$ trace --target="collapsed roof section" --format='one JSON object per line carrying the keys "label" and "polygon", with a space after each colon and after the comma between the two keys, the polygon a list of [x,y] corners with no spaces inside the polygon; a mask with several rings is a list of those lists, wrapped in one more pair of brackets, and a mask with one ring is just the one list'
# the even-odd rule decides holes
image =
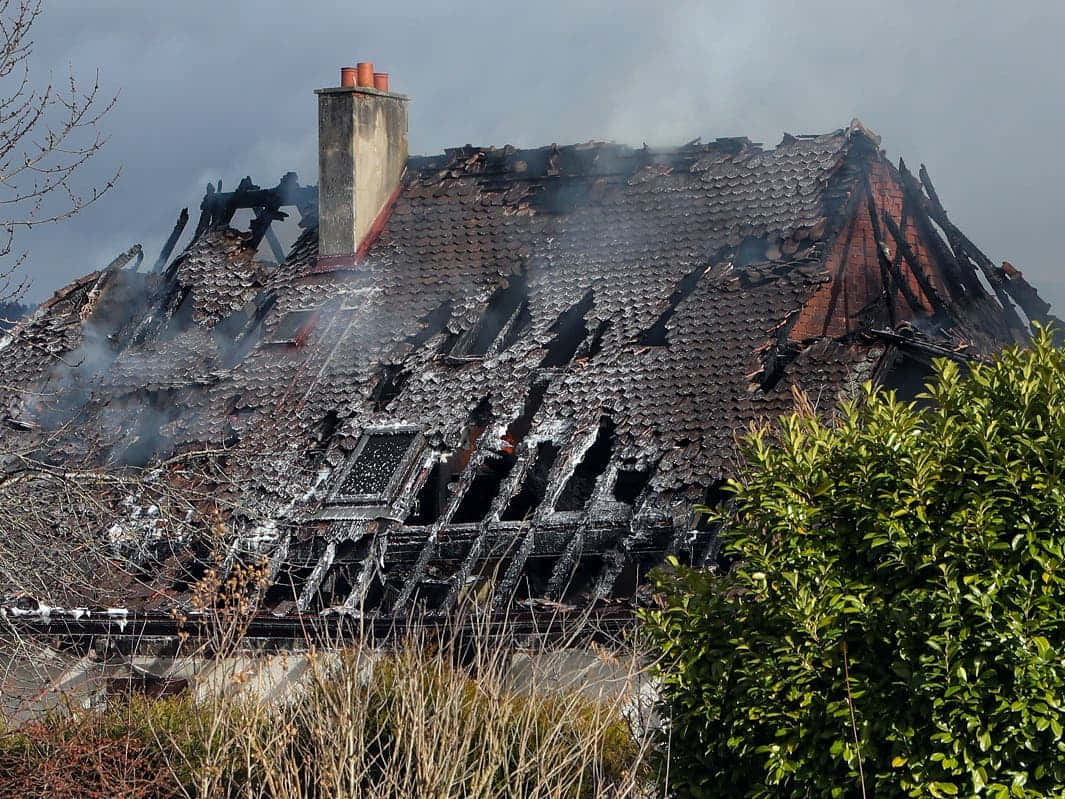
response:
{"label": "collapsed roof section", "polygon": [[[793,389],[803,389],[819,409],[830,409],[866,379],[912,386],[912,367],[937,354],[976,358],[1028,337],[1028,320],[1046,320],[1049,310],[1015,269],[998,269],[950,223],[923,169],[918,178],[884,160],[877,139],[858,123],[829,135],[789,137],[772,150],[735,138],[659,151],[598,143],[531,150],[464,148],[410,161],[401,186],[355,257],[319,259],[312,198],[291,176],[270,192],[245,183],[235,193],[210,192],[192,242],[173,262],[148,275],[116,264],[63,290],[4,341],[6,434],[50,461],[111,467],[146,466],[181,453],[209,451],[238,490],[225,563],[262,555],[269,564],[270,586],[259,599],[272,612],[447,612],[469,597],[491,607],[632,597],[645,571],[671,552],[701,563],[715,556],[714,536],[694,519],[690,508],[735,472],[735,434],[793,408]],[[189,582],[163,579],[196,558],[190,547],[132,547],[158,601],[181,604]],[[305,228],[282,265],[269,267],[254,256],[284,206],[297,206]],[[256,222],[246,234],[227,227],[236,207],[256,208]]]}

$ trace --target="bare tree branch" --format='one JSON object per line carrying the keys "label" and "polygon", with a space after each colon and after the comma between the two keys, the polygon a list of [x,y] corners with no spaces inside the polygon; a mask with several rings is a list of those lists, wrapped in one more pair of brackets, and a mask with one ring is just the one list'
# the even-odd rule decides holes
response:
{"label": "bare tree branch", "polygon": [[115,185],[121,170],[101,184],[82,188],[74,181],[83,166],[99,152],[107,140],[99,126],[104,117],[114,106],[118,96],[103,95],[98,72],[88,84],[78,81],[72,68],[60,84],[51,79],[42,87],[36,87],[30,76],[29,60],[33,52],[32,27],[41,15],[43,0],[0,0],[0,299],[16,299],[25,289],[25,284],[14,276],[27,254],[15,254],[16,231],[67,219],[97,201]]}

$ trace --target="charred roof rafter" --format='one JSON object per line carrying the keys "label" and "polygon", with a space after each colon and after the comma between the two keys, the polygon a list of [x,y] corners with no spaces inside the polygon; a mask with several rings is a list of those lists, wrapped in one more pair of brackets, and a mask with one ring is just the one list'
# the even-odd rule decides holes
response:
{"label": "charred roof rafter", "polygon": [[650,543],[651,552],[657,550],[654,526],[648,518],[637,520],[640,510],[637,505],[644,496],[661,458],[642,466],[635,464],[620,464],[616,470],[611,491],[612,498],[631,507],[633,515],[627,534],[621,537],[617,544],[604,554],[604,565],[593,589],[593,595],[598,598],[609,596],[615,593],[616,584],[625,572],[631,570],[633,581],[639,581],[641,567],[646,559],[646,553],[641,551],[641,545],[645,550]]}
{"label": "charred roof rafter", "polygon": [[580,301],[561,313],[549,329],[554,335],[546,346],[547,351],[539,364],[539,368],[560,368],[568,365],[588,338],[589,332],[586,318],[594,303],[594,290],[589,288]]}
{"label": "charred roof rafter", "polygon": [[[393,613],[404,611],[415,596],[421,583],[426,577],[431,562],[438,552],[438,543],[443,531],[452,525],[452,521],[481,475],[480,467],[494,455],[501,454],[494,448],[478,446],[485,441],[499,428],[492,425],[490,397],[484,396],[467,419],[463,436],[463,446],[450,456],[459,460],[448,471],[458,475],[456,489],[440,510],[411,570],[390,608]],[[471,542],[465,560],[475,559],[475,554],[479,549],[479,540],[486,534],[493,517],[492,509],[501,501],[499,495],[490,498],[478,526],[478,533]],[[414,486],[414,491],[421,491],[426,488],[424,483]],[[426,481],[432,477],[431,469],[425,476]]]}
{"label": "charred roof rafter", "polygon": [[501,521],[526,521],[542,504],[547,495],[550,475],[561,450],[557,445],[547,439],[535,443],[535,454],[528,466],[520,476],[521,486],[517,493],[511,497],[500,516]]}
{"label": "charred roof rafter", "polygon": [[[1050,312],[1050,307],[1015,269],[1012,274],[1004,267],[997,267],[949,219],[924,164],[919,166],[919,180],[911,174],[900,158],[898,172],[907,195],[945,234],[950,253],[970,293],[976,296],[984,295],[983,286],[972,277],[977,270],[984,276],[996,297],[1007,326],[1016,338],[1019,334],[1022,341],[1027,339],[1030,332],[1010,302],[1014,300],[1030,319],[1044,323],[1060,321]],[[938,249],[942,249],[942,242],[937,234],[929,237],[935,242]]]}
{"label": "charred roof rafter", "polygon": [[585,512],[599,481],[612,459],[616,426],[609,414],[604,414],[600,418],[596,427],[596,433],[590,444],[581,454],[580,459],[567,479],[554,505],[556,511],[569,512]]}
{"label": "charred roof rafter", "polygon": [[518,451],[531,428],[535,417],[542,405],[550,380],[539,380],[533,382],[524,399],[521,412],[502,431],[497,447],[489,448],[475,465],[471,464],[471,468],[475,468],[475,474],[463,491],[461,501],[449,520],[454,524],[480,523],[492,517],[492,509],[500,510],[504,498],[502,488],[507,481],[519,460]]}
{"label": "charred roof rafter", "polygon": [[460,336],[448,355],[449,359],[460,363],[472,360],[479,360],[501,348],[502,342],[510,341],[509,330],[520,321],[528,296],[528,280],[524,264],[520,271],[505,277],[489,298],[478,321]]}
{"label": "charred roof rafter", "polygon": [[[491,418],[476,412],[469,422],[467,460],[454,463],[460,476],[456,488],[447,504],[427,522],[432,525],[409,572],[404,578],[388,612],[399,613],[419,597],[425,598],[420,587],[424,584],[437,593],[446,585],[436,613],[454,607],[468,581],[486,559],[500,555],[501,540],[494,527],[520,482],[526,489],[529,483],[524,480],[528,464],[536,451],[523,442],[544,399],[550,378],[535,381],[525,397],[521,412],[504,427],[490,424]],[[462,560],[457,571],[445,578],[429,575],[429,567],[457,545]],[[423,471],[422,479],[413,486],[412,491],[424,494],[443,458]],[[527,541],[524,547],[506,544],[507,559],[529,549]],[[506,574],[512,571],[513,561],[509,559],[502,569]],[[493,460],[504,460],[502,465],[493,466]],[[478,408],[489,408],[483,399]],[[441,549],[443,539],[450,543]]]}
{"label": "charred roof rafter", "polygon": [[1030,331],[1020,318],[1010,300],[1010,294],[999,273],[989,259],[949,220],[923,163],[919,170],[920,182],[923,192],[910,191],[910,196],[917,200],[922,208],[946,234],[949,246],[958,260],[960,269],[971,271],[980,270],[995,294],[1007,327],[1020,341],[1027,340]]}
{"label": "charred roof rafter", "polygon": [[165,243],[152,269],[152,273],[159,273],[163,271],[189,219],[188,208],[183,208],[176,223],[174,228]]}
{"label": "charred roof rafter", "polygon": [[933,283],[911,248],[904,233],[904,229],[909,221],[909,203],[904,199],[902,209],[902,219],[898,224],[886,210],[882,212],[882,217],[895,242],[898,255],[902,257],[917,280],[930,304],[936,312],[941,312],[952,317],[950,304],[945,301]]}
{"label": "charred roof rafter", "polygon": [[475,464],[473,477],[463,494],[462,499],[449,521],[453,524],[479,524],[487,518],[499,494],[500,487],[510,473],[516,461],[515,454],[509,448],[488,452]]}
{"label": "charred roof rafter", "polygon": [[593,527],[587,514],[584,514],[567,542],[565,548],[555,561],[545,594],[552,601],[560,601],[575,588],[594,587],[603,583],[603,575],[611,570],[611,562],[613,558],[606,557],[612,548],[609,543],[592,538]]}
{"label": "charred roof rafter", "polygon": [[901,271],[902,253],[898,249],[892,258],[885,238],[882,232],[873,191],[867,179],[865,187],[867,199],[867,206],[866,210],[875,240],[878,257],[883,267],[892,279],[894,288],[890,289],[884,285],[889,297],[893,296],[894,291],[900,291],[910,307],[911,311],[916,314],[924,314],[925,306],[914,292],[905,276]]}
{"label": "charred roof rafter", "polygon": [[666,301],[666,306],[653,324],[639,335],[637,342],[639,346],[669,346],[667,330],[668,323],[677,311],[680,304],[694,292],[701,278],[711,270],[713,261],[709,264],[701,264],[682,278]]}
{"label": "charred roof rafter", "polygon": [[[257,213],[252,225],[253,246],[257,247],[262,238],[266,236],[273,221],[287,218],[288,214],[279,209],[283,207],[295,207],[300,214],[300,227],[307,229],[317,224],[317,208],[318,190],[316,186],[300,186],[296,172],[287,172],[276,187],[264,189],[254,184],[249,177],[245,177],[233,192],[222,192],[220,180],[217,186],[208,184],[206,193],[200,205],[201,213],[193,238],[197,239],[211,229],[228,225],[238,209],[252,209]],[[280,248],[275,239],[269,242],[275,251]]]}

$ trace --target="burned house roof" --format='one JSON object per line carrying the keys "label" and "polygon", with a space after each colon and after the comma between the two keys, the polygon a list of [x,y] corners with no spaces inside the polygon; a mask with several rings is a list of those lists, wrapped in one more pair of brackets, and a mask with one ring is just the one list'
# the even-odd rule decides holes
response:
{"label": "burned house roof", "polygon": [[[404,179],[357,258],[318,258],[318,229],[309,190],[287,178],[273,195],[246,182],[236,193],[209,193],[193,240],[179,256],[149,273],[114,265],[61,291],[3,342],[7,437],[38,447],[43,460],[114,468],[149,467],[184,453],[211,451],[230,480],[229,562],[252,553],[268,559],[270,587],[260,600],[273,613],[319,612],[333,608],[387,616],[410,611],[446,612],[471,595],[501,609],[509,602],[582,602],[632,596],[643,573],[670,552],[703,563],[715,553],[712,531],[701,529],[691,510],[719,481],[736,473],[736,432],[793,408],[795,388],[828,410],[867,380],[903,384],[908,367],[936,354],[978,357],[1028,337],[1028,320],[1046,319],[1049,310],[1016,270],[996,267],[948,220],[923,169],[919,178],[885,160],[876,138],[857,123],[828,135],[786,137],[772,150],[738,138],[657,151],[600,143],[526,150],[467,147],[409,160]],[[137,571],[153,597],[124,587],[109,600],[156,608],[181,603],[189,581],[174,578],[202,551],[188,541],[163,547],[137,545]],[[296,205],[304,231],[279,266],[257,260],[256,252],[280,206]],[[244,191],[259,214],[248,233],[228,227]],[[145,536],[144,525],[109,520],[112,544]]]}

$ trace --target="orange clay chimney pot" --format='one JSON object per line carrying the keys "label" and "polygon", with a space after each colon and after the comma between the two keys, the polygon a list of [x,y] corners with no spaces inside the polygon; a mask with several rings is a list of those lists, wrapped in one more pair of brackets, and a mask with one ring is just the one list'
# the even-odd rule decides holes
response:
{"label": "orange clay chimney pot", "polygon": [[371,88],[374,86],[374,70],[372,62],[359,62],[356,67],[357,71],[357,86]]}
{"label": "orange clay chimney pot", "polygon": [[389,92],[389,74],[384,72],[375,72],[373,78],[374,88],[382,92]]}
{"label": "orange clay chimney pot", "polygon": [[341,67],[341,79],[340,86],[347,88],[355,87],[357,81],[356,77],[357,71],[355,67]]}

